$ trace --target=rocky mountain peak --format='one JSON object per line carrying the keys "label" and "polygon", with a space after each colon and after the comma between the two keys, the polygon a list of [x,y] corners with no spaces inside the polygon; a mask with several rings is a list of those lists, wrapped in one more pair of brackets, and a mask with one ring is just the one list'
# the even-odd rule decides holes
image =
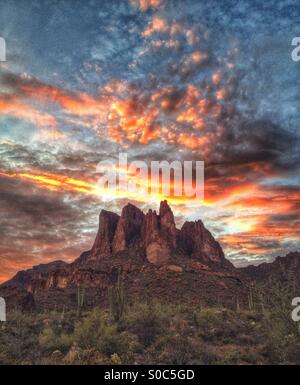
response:
{"label": "rocky mountain peak", "polygon": [[204,263],[219,263],[224,261],[225,257],[222,248],[209,231],[205,227],[202,221],[198,220],[193,222],[188,221],[184,223],[178,235],[180,247],[192,258],[197,259]]}
{"label": "rocky mountain peak", "polygon": [[129,246],[132,241],[141,237],[141,231],[144,220],[145,215],[140,209],[133,205],[129,203],[122,210],[121,216],[118,222],[112,245],[112,249],[114,253],[125,251]]}
{"label": "rocky mountain peak", "polygon": [[18,274],[15,278],[11,280],[11,284],[23,287],[32,292],[47,290],[51,288],[66,288],[78,285],[97,287],[109,284],[111,271],[121,266],[124,271],[134,271],[139,282],[138,272],[155,270],[159,273],[171,271],[178,274],[184,271],[206,271],[206,275],[214,270],[218,271],[226,268],[235,269],[225,258],[221,247],[201,221],[185,222],[180,231],[176,228],[174,215],[166,200],[160,203],[159,212],[150,209],[146,215],[138,208],[131,204],[127,204],[122,210],[121,215],[105,210],[101,210],[99,218],[99,228],[92,249],[85,252],[71,264],[59,263],[44,265],[40,268],[26,271]]}
{"label": "rocky mountain peak", "polygon": [[168,237],[171,244],[175,249],[176,245],[176,228],[174,216],[172,211],[167,202],[168,201],[162,201],[160,205],[159,215],[160,219],[160,224],[162,232],[164,233],[166,237]]}
{"label": "rocky mountain peak", "polygon": [[107,256],[111,255],[112,249],[112,243],[120,216],[112,212],[104,210],[101,210],[99,218],[99,227],[97,235],[93,246],[90,255],[90,259],[99,259],[100,257]]}
{"label": "rocky mountain peak", "polygon": [[98,233],[89,258],[98,260],[100,258],[128,250],[133,244],[138,245],[143,248],[145,256],[149,262],[157,265],[161,265],[168,262],[174,253],[180,249],[190,258],[196,259],[204,263],[219,263],[224,261],[224,254],[219,244],[205,227],[201,220],[193,222],[185,222],[181,230],[177,230],[173,213],[167,201],[161,201],[158,214],[155,210],[149,209],[146,215],[137,207],[129,203],[122,210],[121,216],[105,210],[101,211],[100,216]]}

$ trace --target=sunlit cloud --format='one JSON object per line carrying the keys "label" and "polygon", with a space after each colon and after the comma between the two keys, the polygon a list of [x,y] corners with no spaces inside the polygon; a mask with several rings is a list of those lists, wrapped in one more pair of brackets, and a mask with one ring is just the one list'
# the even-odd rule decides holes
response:
{"label": "sunlit cloud", "polygon": [[158,8],[163,2],[163,0],[130,0],[131,4],[135,7],[137,7],[140,11],[145,12],[149,9],[152,8]]}

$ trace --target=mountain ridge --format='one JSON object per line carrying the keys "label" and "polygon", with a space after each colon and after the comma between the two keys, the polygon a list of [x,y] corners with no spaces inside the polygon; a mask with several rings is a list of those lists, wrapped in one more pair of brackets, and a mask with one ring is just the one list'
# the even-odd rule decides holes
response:
{"label": "mountain ridge", "polygon": [[[78,287],[83,286],[90,290],[90,303],[105,301],[107,288],[115,283],[117,273],[121,271],[128,295],[150,298],[159,296],[169,301],[189,301],[195,303],[214,302],[221,297],[232,302],[237,295],[241,297],[247,296],[249,281],[263,279],[269,274],[277,267],[278,263],[264,264],[260,267],[236,268],[226,258],[220,245],[206,228],[201,220],[185,222],[180,230],[176,228],[173,212],[166,201],[161,201],[158,212],[150,209],[146,214],[129,202],[122,210],[121,215],[102,209],[99,216],[99,227],[93,244],[90,250],[84,252],[71,263],[59,261],[39,265],[27,270],[18,272],[13,278],[0,286],[1,292],[14,301],[13,289],[22,292],[31,293],[40,298],[40,303],[53,302],[50,297],[55,292],[56,302],[68,301]],[[286,260],[281,258],[281,265],[286,263],[300,272],[300,253],[296,252]],[[294,262],[288,263],[292,257]]]}

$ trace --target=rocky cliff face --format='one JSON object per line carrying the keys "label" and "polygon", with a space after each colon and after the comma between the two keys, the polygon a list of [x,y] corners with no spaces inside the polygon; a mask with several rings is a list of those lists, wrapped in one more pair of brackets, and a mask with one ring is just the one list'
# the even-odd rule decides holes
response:
{"label": "rocky cliff face", "polygon": [[181,230],[178,235],[179,244],[186,253],[188,255],[192,258],[199,260],[204,263],[211,263],[209,262],[218,263],[223,262],[225,259],[223,251],[218,242],[214,238],[210,232],[206,229],[201,220],[199,220],[195,222],[185,222]]}
{"label": "rocky cliff face", "polygon": [[[40,266],[24,272],[20,272],[15,278],[10,281],[12,285],[16,283],[19,287],[24,287],[31,292],[56,288],[62,289],[81,284],[88,286],[99,287],[109,280],[110,271],[114,269],[118,263],[122,265],[122,269],[130,272],[135,265],[139,265],[142,270],[149,265],[158,268],[160,272],[172,272],[195,271],[208,271],[206,265],[218,269],[229,266],[233,268],[230,262],[226,261],[221,247],[201,221],[191,222],[186,222],[180,231],[176,227],[173,213],[166,200],[160,203],[159,213],[150,209],[146,215],[139,209],[131,204],[126,205],[122,211],[121,216],[105,210],[101,211],[99,218],[99,229],[94,243],[90,251],[82,253],[80,257],[71,264],[59,262]],[[197,269],[192,268],[197,265]]]}
{"label": "rocky cliff face", "polygon": [[104,210],[102,210],[99,217],[99,229],[93,246],[90,255],[90,259],[98,259],[102,257],[111,255],[112,251],[112,243],[116,230],[120,218],[117,214]]}
{"label": "rocky cliff face", "polygon": [[161,265],[168,262],[176,248],[176,228],[173,214],[166,201],[160,203],[159,215],[155,211],[149,210],[147,214],[144,222],[142,234],[143,238],[143,243],[145,246],[146,257],[149,262],[157,265]]}
{"label": "rocky cliff face", "polygon": [[160,203],[159,213],[150,209],[146,215],[139,209],[131,204],[126,205],[123,209],[120,217],[116,214],[102,210],[99,223],[99,229],[89,260],[98,259],[104,256],[109,256],[121,252],[126,252],[134,245],[138,245],[143,249],[145,256],[149,262],[158,265],[163,265],[172,259],[172,255],[180,249],[190,258],[199,260],[203,263],[222,263],[225,259],[223,252],[219,244],[205,227],[201,221],[191,222],[186,222],[180,231],[176,227],[173,213],[167,202],[167,200]]}
{"label": "rocky cliff face", "polygon": [[146,215],[136,207],[130,204],[124,207],[120,216],[105,210],[101,211],[99,219],[99,230],[91,250],[82,253],[80,257],[70,264],[60,261],[34,267],[29,270],[20,272],[11,280],[0,286],[0,296],[4,297],[13,308],[19,304],[28,306],[30,297],[26,294],[33,293],[39,306],[54,308],[59,304],[76,306],[76,294],[78,285],[88,289],[88,302],[92,304],[107,303],[107,288],[116,282],[120,270],[124,280],[127,295],[146,299],[158,297],[167,301],[180,301],[198,304],[208,303],[216,305],[216,301],[226,302],[231,306],[235,305],[236,296],[243,299],[246,305],[248,298],[248,282],[264,280],[272,274],[279,279],[286,279],[286,270],[292,269],[300,283],[300,253],[291,253],[283,258],[278,257],[274,262],[237,270],[225,257],[221,247],[201,221],[185,222],[181,229],[176,229],[173,213],[167,202],[165,201],[160,204],[159,212],[149,210]]}
{"label": "rocky cliff face", "polygon": [[161,229],[166,238],[169,240],[170,245],[174,250],[176,247],[176,234],[177,234],[175,222],[173,213],[167,202],[168,201],[162,201],[160,205],[159,216]]}
{"label": "rocky cliff face", "polygon": [[131,243],[136,240],[139,240],[141,236],[141,231],[145,216],[143,212],[132,204],[128,204],[123,208],[121,216],[118,221],[117,227],[114,236],[113,240],[112,249],[113,253],[115,253],[127,250]]}

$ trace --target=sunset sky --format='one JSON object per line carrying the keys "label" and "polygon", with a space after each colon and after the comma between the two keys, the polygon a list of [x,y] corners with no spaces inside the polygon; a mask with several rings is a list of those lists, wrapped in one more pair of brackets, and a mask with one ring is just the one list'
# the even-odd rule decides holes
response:
{"label": "sunset sky", "polygon": [[161,197],[130,196],[125,193],[114,196],[98,188],[96,167],[99,161],[117,158],[120,152],[127,152],[129,161],[138,160],[205,160],[205,202],[201,204],[189,199],[171,202],[179,228],[185,220],[201,219],[221,243],[228,258],[237,266],[271,260],[276,256],[300,249],[300,127],[300,64],[291,60],[293,36],[300,36],[300,5],[298,0],[243,0],[239,1],[163,0],[77,1],[0,0],[0,35],[6,39],[8,60],[0,66],[0,283],[19,271],[38,264],[60,259],[71,261],[90,248],[97,230],[99,212],[103,208],[118,212],[129,200],[143,209],[157,208]]}

